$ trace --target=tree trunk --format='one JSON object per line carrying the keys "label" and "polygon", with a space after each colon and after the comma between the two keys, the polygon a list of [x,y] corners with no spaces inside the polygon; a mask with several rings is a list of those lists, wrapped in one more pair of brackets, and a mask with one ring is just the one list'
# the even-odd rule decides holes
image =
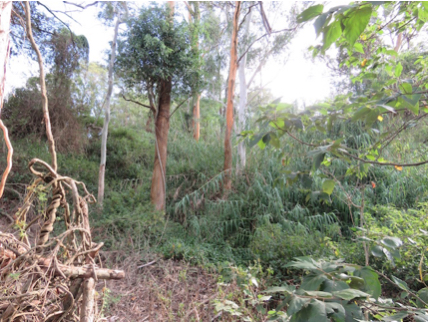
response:
{"label": "tree trunk", "polygon": [[[155,118],[155,152],[154,167],[151,188],[151,200],[154,205],[156,210],[163,211],[165,210],[166,202],[166,173],[167,151],[167,147],[169,128],[170,107],[171,103],[172,79],[170,76],[169,78],[160,82],[158,109]],[[169,19],[171,24],[173,23],[174,9],[174,1],[168,1],[168,5],[170,10],[169,15],[170,13]]]}
{"label": "tree trunk", "polygon": [[[193,127],[193,136],[196,141],[199,141],[200,133],[200,94],[195,89],[193,92],[193,123],[192,121]],[[199,50],[199,39],[198,35],[199,31],[200,11],[198,1],[192,1],[193,7],[193,15],[192,40],[192,48],[196,54]]]}
{"label": "tree trunk", "polygon": [[[246,52],[239,63],[239,81],[240,91],[238,113],[238,125],[237,129],[239,133],[245,130],[246,125],[247,99],[247,86],[245,72],[247,55]],[[241,141],[238,145],[238,156],[237,171],[240,172],[245,168],[246,164],[246,151],[245,142]],[[251,17],[251,10],[246,19],[245,26],[245,33],[244,37],[247,38],[249,35],[249,29]]]}
{"label": "tree trunk", "polygon": [[195,99],[196,100],[193,107],[193,136],[196,141],[199,141],[200,133],[200,94],[196,94]]}
{"label": "tree trunk", "polygon": [[114,35],[111,50],[111,57],[109,65],[108,80],[108,90],[106,95],[105,112],[105,117],[102,132],[101,153],[101,157],[99,173],[98,194],[98,202],[102,207],[104,196],[106,159],[107,147],[108,130],[110,118],[110,102],[113,89],[113,72],[114,64],[116,53],[116,47],[118,31],[121,21],[120,17],[117,17],[114,31]]}
{"label": "tree trunk", "polygon": [[11,13],[12,5],[12,0],[7,2],[1,2],[0,5],[0,128],[3,132],[4,141],[8,149],[7,160],[7,165],[5,170],[1,178],[0,185],[0,198],[2,197],[5,185],[7,178],[12,166],[12,159],[13,149],[8,136],[8,131],[1,119],[1,111],[3,106],[6,72],[7,62],[9,55],[10,47],[10,43],[9,34]]}
{"label": "tree trunk", "polygon": [[157,210],[161,211],[165,210],[166,198],[166,175],[167,147],[169,128],[169,121],[172,85],[171,78],[168,79],[161,82],[157,117],[155,123],[155,133],[156,141],[154,167],[151,189],[151,200]]}
{"label": "tree trunk", "polygon": [[233,104],[235,83],[236,75],[238,64],[237,60],[238,30],[238,23],[241,4],[241,1],[236,1],[235,13],[234,14],[232,36],[231,43],[230,66],[228,82],[227,93],[226,120],[225,148],[224,167],[224,187],[225,191],[231,190],[232,184],[231,180],[232,164],[232,147],[231,138],[233,126]]}

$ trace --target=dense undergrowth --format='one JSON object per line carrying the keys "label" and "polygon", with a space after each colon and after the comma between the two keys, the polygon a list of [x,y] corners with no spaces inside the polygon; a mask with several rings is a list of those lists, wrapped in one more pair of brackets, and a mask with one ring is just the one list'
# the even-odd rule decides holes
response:
{"label": "dense undergrowth", "polygon": [[[347,167],[345,163],[335,160],[329,169],[342,182],[329,197],[320,193],[324,176],[321,171],[310,179],[302,175],[294,182],[290,169],[296,172],[309,172],[312,168],[312,160],[307,157],[307,151],[290,138],[281,142],[282,150],[251,148],[247,168],[234,176],[233,190],[225,199],[222,190],[222,145],[215,134],[207,135],[199,142],[195,142],[188,132],[171,130],[167,174],[167,216],[153,211],[149,198],[154,141],[153,134],[142,130],[116,127],[109,133],[106,179],[106,195],[103,210],[92,207],[92,222],[95,238],[104,241],[109,250],[138,251],[143,255],[149,252],[203,266],[217,272],[227,281],[238,275],[252,278],[241,286],[244,294],[253,277],[265,286],[281,285],[290,280],[298,283],[305,270],[290,269],[289,263],[295,257],[309,256],[313,259],[343,259],[346,263],[365,265],[364,240],[372,250],[368,260],[371,267],[388,276],[392,274],[416,290],[424,287],[422,275],[425,271],[426,247],[428,242],[427,199],[428,183],[424,175],[427,167],[409,168],[400,171],[392,167],[370,167],[367,177],[361,180],[345,177]],[[95,193],[97,188],[100,144],[98,138],[92,138],[82,154],[59,154],[59,172],[85,182],[89,190]],[[17,201],[16,191],[32,180],[27,169],[27,162],[35,156],[48,161],[48,150],[44,142],[28,138],[14,140],[15,150],[13,171],[4,201]],[[362,145],[371,139],[357,127],[351,129],[339,124],[336,132],[346,131],[353,133],[349,140],[355,140],[355,145]],[[405,153],[416,148],[423,154],[424,147],[416,141],[412,144],[399,143],[388,148],[387,154]],[[359,209],[348,203],[347,196],[351,196],[354,203],[361,203],[362,192],[364,196],[366,227],[359,229]],[[382,244],[385,237],[398,237],[404,244],[398,251]],[[398,287],[386,281],[384,293],[395,295]],[[246,268],[259,268],[253,276],[249,276]],[[228,310],[219,305],[222,310],[233,314],[233,306]],[[230,295],[229,300],[246,296]],[[266,313],[266,305],[260,300]]]}

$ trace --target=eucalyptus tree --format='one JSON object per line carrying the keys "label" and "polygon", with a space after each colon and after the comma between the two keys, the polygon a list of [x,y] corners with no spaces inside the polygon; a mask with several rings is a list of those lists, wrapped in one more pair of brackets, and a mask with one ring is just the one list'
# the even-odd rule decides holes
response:
{"label": "eucalyptus tree", "polygon": [[155,158],[151,189],[151,200],[157,210],[164,210],[166,199],[166,182],[165,178],[166,172],[168,135],[169,129],[169,121],[171,114],[171,97],[187,96],[192,93],[191,88],[194,72],[195,61],[191,46],[190,34],[186,23],[173,20],[173,7],[170,3],[168,7],[155,5],[141,9],[138,17],[128,20],[128,29],[122,36],[118,48],[119,53],[117,63],[117,70],[128,89],[144,94],[147,98],[148,104],[139,102],[141,106],[149,109],[153,114],[155,122]]}
{"label": "eucalyptus tree", "polygon": [[231,174],[232,170],[232,145],[231,141],[234,119],[233,115],[234,103],[233,104],[234,97],[236,73],[238,66],[237,48],[238,44],[238,39],[239,17],[241,9],[241,1],[235,1],[235,9],[233,19],[233,26],[231,38],[230,61],[230,66],[228,78],[227,94],[226,117],[226,129],[224,145],[224,181],[223,185],[225,190],[228,191],[232,188]]}
{"label": "eucalyptus tree", "polygon": [[13,149],[8,136],[8,130],[1,120],[1,111],[3,106],[4,94],[6,75],[6,68],[9,55],[9,51],[10,47],[9,43],[10,41],[9,34],[10,26],[10,22],[12,7],[12,1],[8,2],[4,2],[0,3],[0,14],[1,18],[0,25],[0,92],[0,128],[3,133],[3,137],[8,149],[7,160],[7,164],[6,168],[3,173],[0,182],[0,198],[2,197],[7,178],[12,166],[12,159]]}
{"label": "eucalyptus tree", "polygon": [[[287,50],[290,46],[291,42],[297,34],[300,26],[297,24],[296,17],[297,4],[292,5],[274,2],[270,3],[254,2],[247,2],[243,9],[247,12],[241,24],[243,30],[240,41],[238,62],[239,66],[239,103],[237,111],[237,132],[240,133],[247,130],[247,117],[249,113],[249,106],[253,106],[258,104],[254,100],[264,89],[264,85],[260,86],[254,86],[256,77],[260,74],[264,66],[273,58],[279,63],[283,62],[287,57]],[[238,142],[238,153],[237,170],[239,171],[245,168],[246,162],[246,146],[244,141]],[[282,28],[275,28],[279,21],[281,24]],[[251,93],[250,97],[247,96]]]}

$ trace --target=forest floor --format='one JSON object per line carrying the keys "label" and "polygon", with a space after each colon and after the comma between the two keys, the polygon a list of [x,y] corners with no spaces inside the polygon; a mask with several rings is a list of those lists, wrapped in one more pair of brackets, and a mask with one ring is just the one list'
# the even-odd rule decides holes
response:
{"label": "forest floor", "polygon": [[[192,266],[182,261],[165,260],[154,255],[146,255],[150,260],[142,262],[142,255],[138,253],[124,255],[122,251],[101,251],[101,257],[103,261],[103,267],[113,269],[120,269],[126,271],[126,278],[122,280],[100,281],[97,290],[101,293],[106,284],[107,290],[104,294],[104,309],[100,321],[111,322],[176,321],[215,321],[220,317],[214,312],[213,300],[219,296],[219,291],[217,283],[217,276],[208,272],[200,267]],[[0,215],[0,231],[5,232],[10,225],[10,220]],[[233,286],[225,287],[225,292]]]}
{"label": "forest floor", "polygon": [[120,257],[120,252],[104,251],[101,257],[106,258],[105,267],[125,270],[126,276],[125,280],[107,282],[107,288],[109,289],[102,321],[112,322],[127,321],[186,321],[213,321],[217,319],[212,302],[219,294],[216,276],[198,267],[192,266],[182,261],[157,259],[141,263],[141,256],[137,253],[133,256],[128,256],[122,260],[111,260]]}

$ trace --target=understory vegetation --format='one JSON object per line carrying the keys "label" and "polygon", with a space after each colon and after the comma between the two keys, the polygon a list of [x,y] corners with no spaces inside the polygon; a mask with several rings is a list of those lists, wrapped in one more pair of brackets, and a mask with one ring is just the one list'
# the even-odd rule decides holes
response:
{"label": "understory vegetation", "polygon": [[[360,2],[328,8],[321,4],[297,4],[284,9],[280,3],[239,2],[233,3],[189,2],[177,9],[172,1],[167,5],[128,6],[127,2],[99,2],[98,17],[109,26],[115,21],[115,33],[108,67],[89,61],[89,45],[85,37],[74,35],[32,3],[35,37],[40,43],[48,68],[45,85],[33,76],[5,100],[1,116],[9,130],[14,149],[13,165],[0,201],[0,215],[9,222],[7,228],[22,240],[29,239],[29,227],[38,221],[52,220],[52,236],[58,236],[63,226],[70,230],[70,207],[64,201],[67,194],[83,183],[91,194],[71,202],[76,211],[97,195],[98,203],[89,204],[91,239],[105,249],[98,258],[117,268],[125,263],[133,277],[121,283],[123,294],[114,294],[104,286],[101,313],[127,310],[119,303],[122,297],[130,303],[150,289],[149,304],[141,317],[135,304],[130,319],[240,321],[428,321],[428,117],[428,61],[425,37],[428,8],[426,2]],[[308,106],[281,102],[265,88],[251,83],[267,61],[284,56],[302,26],[313,19],[318,43],[309,48],[313,61],[330,66],[335,90],[328,98]],[[53,162],[45,175],[27,167],[32,158]],[[19,15],[30,15],[30,4],[24,13],[16,3],[12,30],[17,34],[26,27],[17,23]],[[288,24],[286,29],[272,29],[267,16],[275,12]],[[54,199],[61,200],[64,210],[48,218],[48,210]],[[31,225],[19,221],[23,209]],[[60,179],[68,183],[60,191],[56,186]],[[0,170],[7,169],[7,160],[0,159]],[[50,122],[41,103],[49,106]],[[46,35],[45,26],[52,26],[54,33]],[[188,21],[176,17],[185,10]],[[5,144],[0,148],[4,156],[9,150]],[[48,95],[42,100],[41,94],[46,86]],[[37,241],[38,228],[30,239]],[[246,80],[248,70],[255,73]],[[75,257],[90,253],[86,249]],[[29,185],[44,182],[46,186]],[[49,189],[55,185],[56,195]]]}

